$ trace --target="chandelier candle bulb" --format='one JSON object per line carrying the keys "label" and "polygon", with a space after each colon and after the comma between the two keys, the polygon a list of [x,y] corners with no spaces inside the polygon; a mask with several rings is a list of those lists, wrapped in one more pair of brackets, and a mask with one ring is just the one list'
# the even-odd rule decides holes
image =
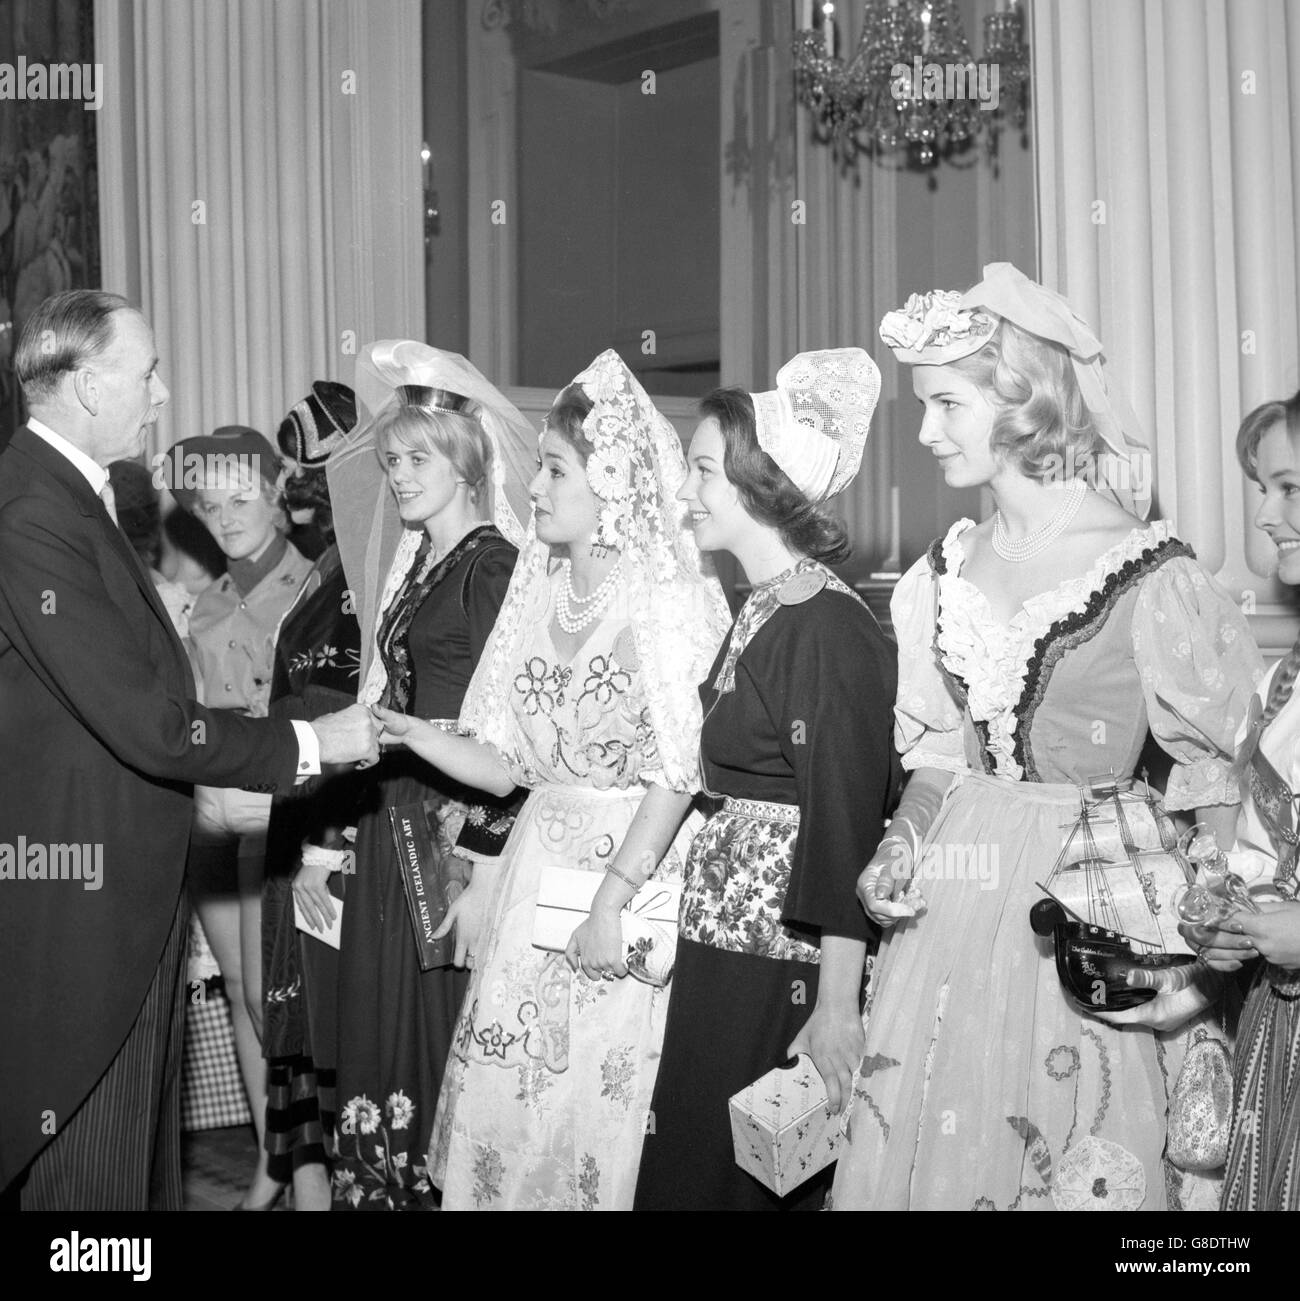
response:
{"label": "chandelier candle bulb", "polygon": [[823,5],[824,23],[824,37],[826,54],[833,57],[835,52],[835,39],[834,6],[831,2]]}

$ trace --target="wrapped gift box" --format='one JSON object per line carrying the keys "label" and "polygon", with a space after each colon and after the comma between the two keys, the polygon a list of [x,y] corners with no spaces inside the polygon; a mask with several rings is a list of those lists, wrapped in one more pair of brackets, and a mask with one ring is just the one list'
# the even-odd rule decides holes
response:
{"label": "wrapped gift box", "polygon": [[[589,916],[594,896],[605,876],[604,872],[548,866],[543,869],[540,877],[532,940],[534,947],[560,952],[565,950],[574,930]],[[667,928],[672,933],[676,932],[681,889],[680,881],[651,880],[639,889],[624,912],[651,926]],[[625,923],[625,935],[630,930]]]}
{"label": "wrapped gift box", "polygon": [[809,1056],[801,1054],[792,1068],[777,1067],[729,1099],[732,1132],[736,1163],[779,1196],[786,1196],[836,1159],[842,1138],[840,1116],[830,1114],[824,1082]]}

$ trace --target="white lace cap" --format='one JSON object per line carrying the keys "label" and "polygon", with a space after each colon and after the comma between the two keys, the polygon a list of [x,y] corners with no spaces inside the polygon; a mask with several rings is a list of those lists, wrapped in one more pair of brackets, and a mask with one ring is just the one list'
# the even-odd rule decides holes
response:
{"label": "white lace cap", "polygon": [[774,391],[752,394],[759,444],[811,502],[820,502],[840,492],[857,474],[880,390],[880,373],[869,355],[859,347],[802,352],[780,368]]}

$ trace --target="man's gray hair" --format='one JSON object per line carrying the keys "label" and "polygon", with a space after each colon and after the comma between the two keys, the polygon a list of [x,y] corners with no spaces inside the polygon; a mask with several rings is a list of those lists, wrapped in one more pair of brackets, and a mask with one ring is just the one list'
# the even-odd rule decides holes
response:
{"label": "man's gray hair", "polygon": [[14,361],[15,372],[29,406],[46,401],[54,395],[63,375],[81,368],[107,348],[112,338],[112,313],[131,307],[123,296],[98,290],[72,290],[45,299],[25,324],[17,346]]}

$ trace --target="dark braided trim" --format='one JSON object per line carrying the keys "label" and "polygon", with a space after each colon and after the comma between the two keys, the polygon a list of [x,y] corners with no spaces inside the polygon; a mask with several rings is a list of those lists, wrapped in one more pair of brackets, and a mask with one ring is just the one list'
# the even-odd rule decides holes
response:
{"label": "dark braided trim", "polygon": [[[971,718],[968,707],[968,685],[961,676],[951,671],[945,663],[940,651],[939,636],[942,607],[941,603],[935,602],[937,610],[934,635],[932,643],[932,654],[942,673],[954,691],[965,714],[973,726],[979,743],[981,763],[986,774],[996,775],[989,753],[988,723]],[[927,559],[935,579],[948,571],[942,548],[943,539],[936,539],[927,550]]]}
{"label": "dark braided trim", "polygon": [[1018,721],[1013,753],[1027,780],[1040,780],[1027,744],[1035,714],[1045,695],[1053,670],[1066,653],[1090,640],[1099,633],[1119,599],[1136,584],[1169,561],[1180,556],[1195,560],[1194,550],[1179,538],[1168,538],[1154,547],[1147,548],[1108,576],[1102,585],[1094,591],[1083,609],[1053,623],[1042,637],[1036,640],[1033,653],[1028,661],[1024,687],[1015,711]]}

